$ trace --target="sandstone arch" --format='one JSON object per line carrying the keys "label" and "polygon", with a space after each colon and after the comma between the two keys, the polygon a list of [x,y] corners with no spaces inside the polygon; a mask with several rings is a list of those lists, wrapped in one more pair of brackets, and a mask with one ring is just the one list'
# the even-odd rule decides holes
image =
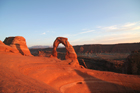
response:
{"label": "sandstone arch", "polygon": [[57,37],[53,44],[53,48],[52,55],[53,57],[57,57],[57,51],[56,50],[59,44],[61,43],[65,46],[66,50],[66,52],[65,59],[76,60],[77,60],[77,54],[76,54],[74,49],[72,45],[69,43],[67,38],[61,37]]}

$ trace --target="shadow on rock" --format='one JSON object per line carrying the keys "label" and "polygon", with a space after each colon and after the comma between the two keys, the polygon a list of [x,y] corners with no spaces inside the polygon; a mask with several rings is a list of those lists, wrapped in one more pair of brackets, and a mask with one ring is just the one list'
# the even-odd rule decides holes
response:
{"label": "shadow on rock", "polygon": [[[77,82],[78,85],[80,85],[82,89],[81,90],[86,92],[87,93],[88,93],[89,90],[89,93],[129,93],[127,92],[131,93],[135,93],[140,92],[140,91],[134,90],[125,86],[120,85],[105,81],[101,80],[102,79],[94,78],[96,77],[90,75],[85,72],[82,72],[78,70],[75,70],[79,76],[80,76],[85,80]],[[87,89],[84,87],[86,84]],[[86,90],[83,90],[84,89]]]}
{"label": "shadow on rock", "polygon": [[20,47],[20,44],[16,44],[16,47],[21,54],[24,55],[24,54]]}

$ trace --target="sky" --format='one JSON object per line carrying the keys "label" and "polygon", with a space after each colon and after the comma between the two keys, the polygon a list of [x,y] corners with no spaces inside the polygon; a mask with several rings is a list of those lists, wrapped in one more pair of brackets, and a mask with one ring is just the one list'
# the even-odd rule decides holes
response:
{"label": "sky", "polygon": [[6,37],[13,36],[23,36],[26,40],[27,46],[30,47],[36,45],[47,45],[52,46],[54,41],[57,37],[67,37],[71,45],[95,44],[108,44],[127,43],[140,42],[140,0],[0,0],[0,40],[3,41]]}

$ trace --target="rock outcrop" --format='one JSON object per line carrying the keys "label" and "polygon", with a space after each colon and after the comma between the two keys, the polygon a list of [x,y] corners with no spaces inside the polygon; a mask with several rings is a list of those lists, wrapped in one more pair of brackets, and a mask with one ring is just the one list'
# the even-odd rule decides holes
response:
{"label": "rock outcrop", "polygon": [[59,44],[61,43],[65,46],[66,50],[65,60],[66,59],[67,61],[67,59],[72,61],[68,64],[74,64],[72,63],[76,64],[75,63],[79,65],[79,63],[77,59],[77,54],[76,54],[74,49],[72,45],[69,43],[67,38],[61,37],[57,37],[55,41],[54,41],[52,55],[50,56],[57,57],[57,50],[56,50]]}
{"label": "rock outcrop", "polygon": [[0,44],[3,45],[5,44],[0,40]]}
{"label": "rock outcrop", "polygon": [[31,54],[26,44],[26,41],[24,37],[20,36],[15,36],[17,37],[7,37],[4,41],[3,43],[13,48],[15,52],[16,51],[17,51],[23,55],[25,55],[30,56]]}
{"label": "rock outcrop", "polygon": [[127,74],[135,74],[140,75],[140,50],[138,51],[132,51],[130,55],[129,55],[126,60],[126,64],[127,68],[126,66],[127,70]]}
{"label": "rock outcrop", "polygon": [[8,52],[19,53],[19,51],[18,50],[11,47],[7,45],[5,45],[0,39],[0,51]]}

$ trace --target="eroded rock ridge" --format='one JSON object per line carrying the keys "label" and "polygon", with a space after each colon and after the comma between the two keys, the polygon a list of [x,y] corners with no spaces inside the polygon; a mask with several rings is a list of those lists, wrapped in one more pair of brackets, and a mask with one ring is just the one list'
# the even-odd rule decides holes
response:
{"label": "eroded rock ridge", "polygon": [[24,37],[20,36],[17,36],[13,37],[7,37],[4,41],[3,43],[6,45],[7,45],[7,49],[6,50],[16,53],[18,53],[18,52],[22,54],[23,55],[25,55],[30,56],[31,54],[26,44],[26,41]]}

